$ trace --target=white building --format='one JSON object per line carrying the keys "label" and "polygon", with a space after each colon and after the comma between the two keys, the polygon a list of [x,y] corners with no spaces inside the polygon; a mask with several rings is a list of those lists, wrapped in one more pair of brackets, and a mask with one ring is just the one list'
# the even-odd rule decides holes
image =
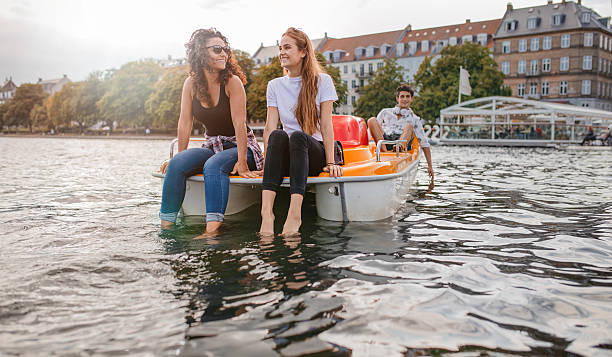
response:
{"label": "white building", "polygon": [[68,78],[66,74],[64,74],[63,77],[56,79],[47,80],[43,80],[39,77],[37,84],[39,84],[43,87],[44,91],[48,93],[50,95],[52,95],[57,92],[60,91],[63,86],[64,85],[71,82],[72,81]]}
{"label": "white building", "polygon": [[5,79],[5,83],[0,88],[0,104],[4,104],[7,100],[12,98],[15,94],[17,86],[15,84],[12,80],[12,78],[7,78],[9,79]]}

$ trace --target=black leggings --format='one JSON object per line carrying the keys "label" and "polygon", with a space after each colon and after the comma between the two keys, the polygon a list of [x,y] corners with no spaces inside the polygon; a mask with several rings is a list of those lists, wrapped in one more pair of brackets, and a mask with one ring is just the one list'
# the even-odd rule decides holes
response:
{"label": "black leggings", "polygon": [[324,147],[322,142],[318,141],[311,136],[301,131],[296,131],[292,133],[290,138],[284,130],[275,130],[269,135],[265,159],[262,190],[277,191],[285,176],[290,176],[290,194],[305,194],[306,182],[308,176],[316,176],[321,173],[326,164]]}

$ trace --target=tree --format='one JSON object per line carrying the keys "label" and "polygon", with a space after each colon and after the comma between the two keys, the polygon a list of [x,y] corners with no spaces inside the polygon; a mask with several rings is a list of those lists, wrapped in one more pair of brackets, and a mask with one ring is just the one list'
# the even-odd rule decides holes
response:
{"label": "tree", "polygon": [[34,106],[30,112],[30,119],[33,126],[38,127],[44,127],[48,128],[49,124],[46,106],[45,102]]}
{"label": "tree", "polygon": [[105,85],[102,80],[103,76],[103,72],[94,72],[89,75],[87,80],[75,83],[75,91],[72,104],[74,107],[75,116],[74,121],[78,123],[80,132],[82,133],[86,127],[95,124],[100,118],[100,113],[97,104],[104,95],[106,90]]}
{"label": "tree", "polygon": [[151,119],[146,115],[145,106],[146,101],[154,90],[154,84],[159,80],[162,73],[162,67],[158,64],[150,60],[131,62],[124,65],[118,70],[112,74],[110,81],[108,90],[101,99],[97,103],[101,117],[112,130],[115,121],[120,125],[125,124],[133,126],[147,126],[151,125]]}
{"label": "tree", "polygon": [[459,75],[460,65],[470,73],[470,82],[472,89],[472,96],[462,96],[462,101],[481,97],[498,95],[503,96],[511,96],[511,90],[503,85],[504,75],[499,69],[497,64],[491,56],[488,48],[474,43],[466,43],[459,46],[448,46],[443,49],[439,58],[434,61],[429,57],[422,62],[415,76],[415,82],[419,93],[415,98],[412,106],[417,114],[432,125],[438,117],[441,109],[457,103],[458,97]]}
{"label": "tree", "polygon": [[163,127],[168,128],[177,126],[180,113],[181,98],[182,90],[184,82],[188,75],[186,66],[176,67],[166,70],[161,80],[155,84],[153,93],[149,97],[145,103],[146,113],[151,118],[153,126],[158,127]]}
{"label": "tree", "polygon": [[8,102],[6,102],[1,104],[0,105],[0,133],[3,129],[6,122],[7,123],[8,122],[8,118],[5,118],[5,114],[7,113],[8,107]]}
{"label": "tree", "polygon": [[355,110],[355,114],[365,119],[376,116],[381,109],[395,106],[396,89],[400,84],[404,82],[402,67],[393,59],[385,59],[383,67],[379,68],[375,73],[372,79],[361,90],[359,99]]}
{"label": "tree", "polygon": [[338,96],[338,100],[335,104],[335,106],[345,102],[348,90],[341,78],[340,70],[329,63],[321,52],[316,52],[317,59],[320,64],[331,77],[334,83],[335,88]]}
{"label": "tree", "polygon": [[72,82],[64,85],[61,90],[55,93],[49,98],[48,115],[49,122],[48,126],[55,129],[58,129],[62,127],[69,127],[73,121],[77,120],[76,112],[74,103],[78,87],[77,82]]}
{"label": "tree", "polygon": [[33,124],[30,118],[30,113],[34,106],[43,102],[47,95],[44,91],[42,86],[38,84],[23,84],[16,89],[15,96],[7,103],[8,105],[6,116],[13,119],[9,125],[18,125],[27,126],[32,133],[33,131]]}
{"label": "tree", "polygon": [[245,86],[245,90],[248,90],[252,82],[254,74],[255,66],[255,62],[247,52],[240,50],[236,49],[232,50],[233,54],[246,77],[247,82]]}
{"label": "tree", "polygon": [[253,80],[247,92],[247,115],[250,122],[266,120],[267,102],[266,98],[267,84],[272,79],[283,76],[283,70],[281,66],[278,57],[274,57],[268,65],[261,66],[253,77]]}

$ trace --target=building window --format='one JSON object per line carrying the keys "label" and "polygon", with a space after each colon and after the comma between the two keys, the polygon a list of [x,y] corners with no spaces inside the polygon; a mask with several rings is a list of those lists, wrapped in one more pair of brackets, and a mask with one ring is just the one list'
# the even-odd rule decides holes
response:
{"label": "building window", "polygon": [[364,79],[360,79],[359,82],[360,89],[361,88],[363,88],[365,84],[365,83]]}
{"label": "building window", "polygon": [[545,36],[543,39],[542,49],[545,50],[550,50],[552,47],[552,37],[550,36]]}
{"label": "building window", "polygon": [[543,59],[542,60],[542,72],[550,72],[551,63],[551,59],[549,58],[545,58]]}
{"label": "building window", "polygon": [[552,25],[554,26],[558,26],[564,23],[565,17],[565,15],[561,14],[554,14],[552,18]]}
{"label": "building window", "polygon": [[581,18],[581,22],[584,23],[589,23],[591,19],[591,15],[590,12],[583,12]]}
{"label": "building window", "polygon": [[521,52],[526,52],[527,50],[527,40],[525,39],[520,39],[518,45],[518,51]]}
{"label": "building window", "polygon": [[356,64],[352,64],[351,71],[352,73],[356,73]]}
{"label": "building window", "polygon": [[569,69],[569,57],[561,57],[560,60],[560,71],[568,71]]}
{"label": "building window", "polygon": [[511,32],[516,30],[517,29],[518,21],[516,20],[509,20],[511,21],[507,21],[504,23],[504,27],[507,32]]}
{"label": "building window", "polygon": [[471,35],[466,35],[462,37],[462,43],[472,42],[472,40],[473,36]]}
{"label": "building window", "polygon": [[355,96],[351,96],[351,105],[353,105],[353,107],[356,103],[356,98]]}
{"label": "building window", "polygon": [[570,34],[565,34],[561,35],[561,48],[569,48],[570,46]]}
{"label": "building window", "polygon": [[503,74],[508,75],[510,72],[510,62],[508,61],[504,61],[503,63],[502,61],[501,70]]}
{"label": "building window", "polygon": [[517,90],[517,96],[522,97],[525,95],[525,84],[523,83],[519,84],[518,83]]}
{"label": "building window", "polygon": [[582,80],[581,93],[581,94],[586,95],[590,95],[591,93],[591,80]]}
{"label": "building window", "polygon": [[378,62],[377,65],[377,69],[381,69],[384,65],[384,63],[382,62]]}
{"label": "building window", "polygon": [[368,66],[368,73],[371,74],[373,73],[373,63],[369,63]]}
{"label": "building window", "polygon": [[488,35],[485,33],[483,34],[478,34],[477,37],[477,42],[479,43],[483,46],[487,46],[488,39]]}
{"label": "building window", "polygon": [[591,70],[592,68],[592,56],[583,56],[583,70]]}
{"label": "building window", "polygon": [[352,80],[351,83],[351,88],[356,88],[356,80]]}
{"label": "building window", "polygon": [[531,96],[536,96],[538,91],[538,87],[537,83],[530,83],[529,94]]}
{"label": "building window", "polygon": [[541,87],[541,92],[542,96],[548,96],[549,94],[549,82],[545,81],[543,81]]}
{"label": "building window", "polygon": [[584,33],[584,46],[587,47],[592,47],[593,45],[593,33]]}
{"label": "building window", "polygon": [[428,52],[429,50],[429,41],[427,40],[425,40],[421,42],[421,48],[423,52]]}
{"label": "building window", "polygon": [[532,75],[537,75],[538,73],[538,60],[531,60],[530,63],[530,72],[528,72]]}
{"label": "building window", "polygon": [[360,76],[364,76],[365,69],[364,71],[364,69],[365,67],[363,63],[361,65],[360,63],[360,68],[359,72]]}
{"label": "building window", "polygon": [[345,74],[349,73],[348,72],[348,65],[344,65],[343,68],[344,75]]}
{"label": "building window", "polygon": [[457,38],[455,37],[450,37],[449,40],[449,45],[457,45]]}
{"label": "building window", "polygon": [[566,95],[568,92],[568,82],[566,81],[560,81],[559,94],[562,95]]}
{"label": "building window", "polygon": [[535,17],[531,17],[533,18],[528,18],[527,23],[527,28],[530,29],[534,29],[538,27],[539,23],[539,18]]}
{"label": "building window", "polygon": [[518,73],[520,74],[524,74],[526,71],[526,62],[525,60],[522,60],[518,61]]}
{"label": "building window", "polygon": [[531,41],[530,50],[533,51],[538,51],[539,49],[539,38],[532,38]]}
{"label": "building window", "polygon": [[502,54],[506,54],[510,53],[511,43],[511,41],[504,41],[502,44]]}

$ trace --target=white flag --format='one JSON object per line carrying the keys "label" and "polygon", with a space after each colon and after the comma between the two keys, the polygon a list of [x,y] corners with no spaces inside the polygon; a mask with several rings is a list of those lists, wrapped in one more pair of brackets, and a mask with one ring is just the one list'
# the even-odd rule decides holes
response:
{"label": "white flag", "polygon": [[468,71],[460,67],[459,93],[462,94],[467,95],[471,95],[472,89],[470,85],[469,79],[470,75]]}

